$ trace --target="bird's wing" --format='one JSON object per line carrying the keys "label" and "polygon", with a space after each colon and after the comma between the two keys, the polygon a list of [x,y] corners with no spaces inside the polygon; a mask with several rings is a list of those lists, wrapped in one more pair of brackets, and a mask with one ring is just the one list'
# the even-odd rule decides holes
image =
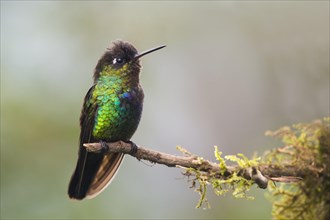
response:
{"label": "bird's wing", "polygon": [[110,181],[114,176],[123,158],[123,154],[114,153],[112,154],[90,153],[86,151],[86,148],[82,145],[85,143],[90,143],[100,141],[94,139],[92,134],[95,121],[95,116],[97,112],[97,104],[92,100],[92,96],[95,86],[95,85],[89,89],[89,90],[85,97],[84,104],[81,114],[80,121],[81,128],[80,139],[79,154],[76,168],[71,178],[68,193],[70,198],[80,200],[86,197],[88,198],[92,198],[99,194],[110,182]]}

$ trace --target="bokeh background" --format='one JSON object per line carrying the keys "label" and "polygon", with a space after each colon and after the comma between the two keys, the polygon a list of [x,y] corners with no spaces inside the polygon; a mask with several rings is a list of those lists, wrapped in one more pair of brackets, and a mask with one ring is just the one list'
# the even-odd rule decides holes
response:
{"label": "bokeh background", "polygon": [[94,200],[74,201],[67,199],[67,186],[76,162],[79,131],[78,121],[83,98],[92,83],[92,73],[97,61],[111,41],[118,39],[130,41],[141,51],[163,44],[168,47],[143,58],[143,68],[141,79],[145,93],[145,102],[142,121],[132,140],[138,144],[169,153],[180,154],[175,148],[178,144],[203,157],[214,160],[214,145],[218,145],[225,154],[243,153],[250,157],[256,152],[261,153],[281,143],[263,135],[265,131],[300,122],[307,122],[329,115],[329,1],[323,1],[218,1],[185,1],[179,2],[167,1],[123,1],[1,1],[1,218],[63,219],[130,218],[154,219],[159,218],[234,218],[271,219],[271,203],[264,197],[265,191],[254,187],[250,193],[256,200],[233,199],[229,193],[224,197],[215,197],[209,189],[208,197],[212,209],[194,209],[199,197],[178,169],[143,162],[127,156],[112,184]]}

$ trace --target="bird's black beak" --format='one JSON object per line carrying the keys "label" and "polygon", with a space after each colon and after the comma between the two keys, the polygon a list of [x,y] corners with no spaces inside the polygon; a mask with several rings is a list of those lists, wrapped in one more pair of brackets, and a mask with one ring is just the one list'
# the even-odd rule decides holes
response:
{"label": "bird's black beak", "polygon": [[159,46],[155,48],[153,48],[138,54],[134,57],[134,60],[136,60],[140,58],[145,55],[146,55],[155,51],[163,48],[167,46],[165,45],[161,45],[163,46]]}

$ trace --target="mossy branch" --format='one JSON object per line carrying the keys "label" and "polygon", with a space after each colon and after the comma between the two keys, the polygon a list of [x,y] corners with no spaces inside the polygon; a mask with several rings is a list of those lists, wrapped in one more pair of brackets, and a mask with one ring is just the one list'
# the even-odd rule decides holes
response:
{"label": "mossy branch", "polygon": [[[137,147],[134,143],[121,141],[110,143],[86,143],[84,145],[89,152],[100,153],[121,153],[128,154],[140,160],[145,160],[170,167],[177,167],[185,170],[183,174],[189,178],[192,182],[192,186],[200,195],[200,199],[197,205],[198,208],[205,204],[209,207],[206,196],[207,185],[212,186],[213,190],[216,195],[222,195],[231,190],[232,194],[235,198],[241,198],[254,199],[246,194],[254,184],[263,189],[269,187],[274,200],[273,205],[273,213],[274,219],[329,219],[330,199],[330,117],[323,120],[318,120],[308,124],[298,124],[291,127],[284,127],[274,132],[266,132],[266,135],[282,139],[284,146],[275,149],[266,153],[263,157],[249,159],[242,154],[222,156],[222,152],[216,146],[214,152],[217,163],[207,160],[197,155],[195,155],[180,147],[176,147],[184,156],[173,155],[153,150],[143,147]],[[279,187],[275,187],[274,182],[280,182]],[[235,165],[227,165],[226,162],[230,162]]]}
{"label": "mossy branch", "polygon": [[182,156],[173,155],[139,146],[134,146],[134,144],[130,142],[117,141],[117,142],[106,143],[108,149],[104,149],[101,143],[88,143],[84,144],[87,150],[87,151],[97,153],[103,152],[112,153],[121,153],[128,154],[140,160],[146,160],[153,163],[165,165],[169,167],[188,168],[200,171],[201,172],[211,173],[218,178],[227,178],[231,176],[235,173],[239,176],[248,180],[252,180],[261,188],[265,189],[269,180],[280,182],[297,182],[304,176],[304,172],[297,170],[290,166],[286,167],[282,167],[270,165],[260,165],[256,167],[248,166],[250,167],[234,166],[219,166],[219,164],[203,159],[201,157],[192,154],[178,146],[178,149],[186,154]]}

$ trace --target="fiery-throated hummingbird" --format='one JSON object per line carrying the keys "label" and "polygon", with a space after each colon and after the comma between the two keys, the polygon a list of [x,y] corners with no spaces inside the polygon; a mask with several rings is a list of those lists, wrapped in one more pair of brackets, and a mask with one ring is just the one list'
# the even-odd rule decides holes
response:
{"label": "fiery-throated hummingbird", "polygon": [[95,153],[87,152],[83,144],[85,143],[102,142],[129,141],[137,128],[141,117],[144,95],[139,79],[140,71],[141,67],[139,58],[166,46],[161,46],[139,53],[133,45],[127,42],[118,40],[112,43],[100,59],[97,64],[94,71],[94,85],[90,88],[85,97],[80,118],[80,127],[81,127],[78,159],[76,167],[69,184],[68,194],[70,198],[80,200],[86,198],[93,198],[103,191],[109,184],[117,172],[123,158],[124,154],[120,153]]}

